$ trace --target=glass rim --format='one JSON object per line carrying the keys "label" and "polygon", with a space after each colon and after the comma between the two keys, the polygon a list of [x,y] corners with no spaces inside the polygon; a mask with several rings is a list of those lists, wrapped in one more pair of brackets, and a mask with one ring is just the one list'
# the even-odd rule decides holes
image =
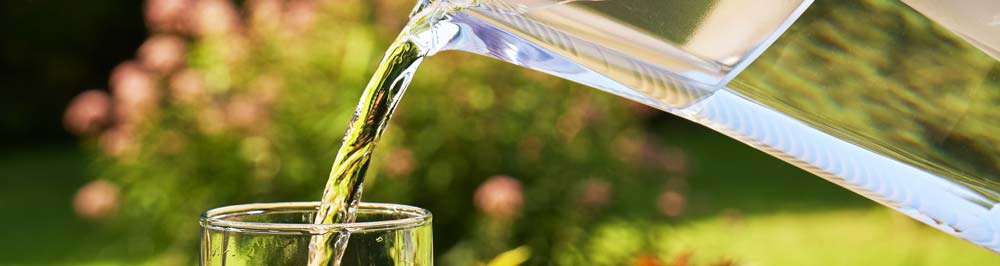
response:
{"label": "glass rim", "polygon": [[199,220],[202,228],[221,231],[245,233],[275,234],[318,235],[340,232],[364,232],[398,230],[420,227],[429,224],[433,218],[431,212],[422,208],[398,204],[361,202],[358,211],[369,211],[382,212],[388,214],[401,214],[402,217],[384,220],[346,223],[324,224],[252,222],[238,221],[227,219],[234,216],[257,215],[295,211],[317,211],[321,202],[314,201],[312,202],[287,202],[242,204],[225,206],[212,209],[202,214]]}

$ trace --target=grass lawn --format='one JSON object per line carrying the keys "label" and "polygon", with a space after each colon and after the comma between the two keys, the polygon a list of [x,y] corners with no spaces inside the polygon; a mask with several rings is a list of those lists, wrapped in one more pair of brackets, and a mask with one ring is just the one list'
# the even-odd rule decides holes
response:
{"label": "grass lawn", "polygon": [[[687,255],[689,265],[711,265],[724,258],[747,265],[1000,265],[1000,256],[989,251],[930,228],[829,183],[732,141],[699,129],[686,129],[663,136],[687,140],[677,145],[687,149],[698,164],[694,175],[690,177],[691,197],[701,205],[692,206],[690,219],[681,222],[610,220],[599,227],[588,247],[593,249],[626,246],[640,238],[655,244],[655,253],[668,265]],[[0,208],[5,214],[4,225],[0,230],[0,265],[129,265],[144,258],[129,257],[129,248],[109,244],[121,240],[98,223],[77,218],[72,211],[72,197],[76,190],[90,179],[86,166],[89,158],[72,147],[56,147],[0,153],[0,168],[6,175],[0,182]],[[725,210],[738,210],[739,216],[723,215]]]}
{"label": "grass lawn", "polygon": [[[712,258],[730,258],[744,265],[1000,265],[1000,255],[927,226],[838,186],[735,141],[700,127],[679,129],[659,128],[666,140],[685,149],[697,164],[693,175],[688,179],[692,201],[692,218],[686,222],[653,225],[652,243],[659,243],[659,253],[673,256],[690,251],[692,261],[710,265]],[[739,218],[733,218],[734,209]],[[671,258],[664,258],[669,263]]]}
{"label": "grass lawn", "polygon": [[722,258],[730,259],[741,265],[878,265],[882,266],[959,265],[1000,265],[1000,256],[988,250],[943,233],[885,208],[840,210],[809,213],[780,213],[755,215],[739,220],[721,217],[703,220],[679,226],[665,225],[656,227],[654,235],[661,240],[661,249],[674,256],[685,253],[690,254],[692,265],[707,265]]}
{"label": "grass lawn", "polygon": [[4,173],[0,181],[0,209],[3,213],[3,221],[0,227],[0,265],[80,265],[105,264],[100,261],[118,261],[128,252],[109,245],[115,236],[103,229],[100,223],[80,219],[73,213],[72,199],[76,190],[91,179],[87,173],[86,166],[89,159],[74,147],[68,147],[45,147],[27,150],[4,151],[0,156],[0,172]]}

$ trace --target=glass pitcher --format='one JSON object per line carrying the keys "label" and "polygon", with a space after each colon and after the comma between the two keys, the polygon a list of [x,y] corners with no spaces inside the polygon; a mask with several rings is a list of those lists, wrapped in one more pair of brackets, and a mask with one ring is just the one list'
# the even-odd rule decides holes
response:
{"label": "glass pitcher", "polygon": [[413,13],[431,9],[438,15],[428,22],[429,54],[449,49],[477,53],[594,87],[700,123],[939,229],[1000,253],[1000,156],[1000,2],[993,0],[846,0],[842,1],[778,0],[745,1],[739,0],[422,0]]}

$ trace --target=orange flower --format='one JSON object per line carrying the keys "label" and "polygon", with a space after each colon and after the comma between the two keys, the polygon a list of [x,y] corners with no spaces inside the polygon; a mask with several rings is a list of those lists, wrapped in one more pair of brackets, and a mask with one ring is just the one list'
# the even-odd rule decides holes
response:
{"label": "orange flower", "polygon": [[639,256],[634,258],[632,262],[632,266],[661,266],[662,264],[661,260],[658,257],[650,255],[641,255]]}
{"label": "orange flower", "polygon": [[690,265],[691,257],[693,256],[693,252],[689,250],[686,250],[681,252],[674,256],[672,260],[672,266],[688,266]]}

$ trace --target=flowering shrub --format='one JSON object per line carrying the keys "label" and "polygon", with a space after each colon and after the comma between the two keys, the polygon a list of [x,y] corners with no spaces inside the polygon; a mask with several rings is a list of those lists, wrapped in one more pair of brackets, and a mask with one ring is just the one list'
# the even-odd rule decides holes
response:
{"label": "flowering shrub", "polygon": [[[412,1],[392,0],[248,0],[237,4],[224,0],[147,0],[145,14],[151,37],[138,49],[136,59],[117,66],[109,79],[110,91],[88,91],[78,96],[66,110],[65,128],[82,136],[99,157],[94,166],[98,179],[81,189],[74,205],[81,216],[98,220],[123,233],[130,255],[158,265],[189,264],[197,255],[197,218],[204,210],[223,205],[253,202],[318,200],[335,152],[365,82],[382,52],[404,23]],[[684,178],[689,168],[683,152],[659,142],[642,131],[642,123],[658,112],[580,86],[485,58],[447,52],[425,61],[378,149],[366,184],[365,201],[409,203],[435,212],[436,242],[440,265],[472,265],[522,245],[532,252],[529,264],[543,264],[558,257],[585,261],[576,245],[589,237],[582,229],[593,225],[605,210],[617,208],[646,208],[667,218],[684,215]],[[650,204],[628,206],[619,200],[623,196]],[[646,257],[636,257],[639,265],[652,265]]]}

